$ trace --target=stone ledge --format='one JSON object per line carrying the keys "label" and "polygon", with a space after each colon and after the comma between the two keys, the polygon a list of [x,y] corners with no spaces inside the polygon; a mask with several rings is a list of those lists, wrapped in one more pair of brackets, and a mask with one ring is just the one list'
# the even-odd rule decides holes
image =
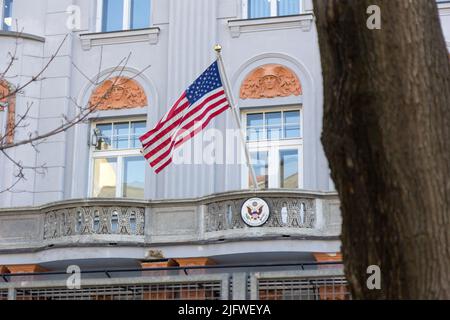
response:
{"label": "stone ledge", "polygon": [[129,30],[110,32],[93,33],[81,34],[79,36],[81,40],[82,48],[85,50],[90,50],[93,46],[97,46],[119,44],[128,43],[143,42],[147,42],[150,44],[157,44],[159,39],[160,29],[159,27],[153,27],[151,28],[142,29],[134,30]]}
{"label": "stone ledge", "polygon": [[438,3],[438,8],[440,16],[441,15],[450,15],[450,1],[448,2],[442,3]]}
{"label": "stone ledge", "polygon": [[18,38],[22,39],[35,41],[43,43],[45,42],[45,38],[31,34],[19,32],[12,31],[8,31],[0,30],[0,37],[5,37]]}
{"label": "stone ledge", "polygon": [[298,28],[305,32],[310,31],[314,20],[314,15],[311,13],[303,13],[305,14],[287,16],[273,17],[250,19],[229,20],[228,25],[232,37],[235,38],[239,37],[241,33],[255,32],[275,30],[288,29],[293,29]]}
{"label": "stone ledge", "polygon": [[39,206],[0,208],[0,216],[5,215],[38,214],[43,210],[52,210],[68,208],[75,206],[107,205],[122,206],[138,206],[156,208],[172,206],[187,206],[207,204],[217,201],[235,199],[243,197],[265,197],[269,196],[276,197],[282,197],[295,196],[313,199],[338,199],[338,192],[324,191],[319,191],[292,189],[267,189],[258,191],[246,190],[239,190],[213,194],[204,197],[180,199],[148,200],[143,200],[120,198],[121,199],[101,198],[95,198],[73,199],[60,201],[46,204]]}

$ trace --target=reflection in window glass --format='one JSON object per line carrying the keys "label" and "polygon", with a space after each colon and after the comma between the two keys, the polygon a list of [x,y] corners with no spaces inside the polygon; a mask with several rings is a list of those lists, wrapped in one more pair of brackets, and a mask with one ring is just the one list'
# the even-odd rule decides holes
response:
{"label": "reflection in window glass", "polygon": [[278,16],[288,15],[299,14],[300,12],[300,1],[298,0],[278,0],[277,13]]}
{"label": "reflection in window glass", "polygon": [[126,123],[114,123],[113,127],[114,129],[113,141],[113,145],[115,149],[127,149],[129,144],[128,145],[129,135],[130,131],[129,130],[130,123],[128,122],[124,122]]}
{"label": "reflection in window glass", "polygon": [[250,127],[258,127],[263,126],[263,114],[261,113],[257,113],[259,114],[248,114],[247,119],[247,125]]}
{"label": "reflection in window glass", "polygon": [[299,163],[298,150],[280,150],[280,176],[281,188],[298,188],[299,184],[299,176],[298,167]]}
{"label": "reflection in window glass", "polygon": [[12,24],[12,10],[13,0],[4,0],[3,7],[3,19],[2,26],[3,30],[7,30],[7,31],[11,30]]}
{"label": "reflection in window glass", "polygon": [[[255,171],[257,181],[259,188],[268,188],[268,152],[266,151],[260,151],[256,152],[252,152],[251,155],[251,163]],[[251,187],[252,183],[252,179],[250,175],[249,180],[249,184]]]}
{"label": "reflection in window glass", "polygon": [[267,133],[267,139],[270,140],[277,140],[282,138],[282,129],[281,116],[281,112],[274,112],[272,113],[267,113],[265,114]]}
{"label": "reflection in window glass", "polygon": [[145,134],[147,130],[146,129],[146,123],[147,122],[144,121],[140,122],[132,122],[131,125],[131,148],[141,148],[141,144],[139,138],[139,137]]}
{"label": "reflection in window glass", "polygon": [[96,126],[96,130],[98,133],[98,137],[100,141],[96,148],[97,151],[114,150],[132,149],[136,149],[141,148],[139,137],[146,133],[146,121],[139,121],[133,122],[109,123],[103,124],[99,124]]}
{"label": "reflection in window glass", "polygon": [[247,141],[258,141],[267,140],[272,141],[276,140],[300,138],[301,137],[300,124],[300,110],[295,110],[294,111],[274,112],[251,114],[247,114]]}
{"label": "reflection in window glass", "polygon": [[99,159],[95,159],[94,166],[94,179],[93,196],[96,197],[109,198],[113,198],[116,196],[117,164],[117,159],[113,158],[103,158]]}
{"label": "reflection in window glass", "polygon": [[103,0],[103,8],[102,27],[102,31],[105,32],[122,30],[123,28],[124,4],[124,0]]}
{"label": "reflection in window glass", "polygon": [[270,0],[248,0],[248,17],[251,18],[269,17],[271,15],[270,12],[271,7],[270,2]]}
{"label": "reflection in window glass", "polygon": [[100,124],[96,126],[97,131],[98,129],[99,134],[98,138],[100,139],[99,143],[97,147],[97,150],[109,150],[111,147],[112,126],[112,125],[113,124]]}
{"label": "reflection in window glass", "polygon": [[284,113],[285,132],[284,135],[287,140],[288,139],[296,138],[300,138],[300,112],[298,111],[289,111]]}
{"label": "reflection in window glass", "polygon": [[264,120],[263,115],[264,114],[261,113],[257,114],[248,114],[247,117],[247,136],[248,134],[247,140],[250,141],[254,141],[263,140],[264,138]]}
{"label": "reflection in window glass", "polygon": [[144,189],[145,179],[144,175],[145,169],[145,162],[143,157],[128,157],[124,159],[124,167],[123,190],[123,197],[130,198],[140,199],[144,198]]}
{"label": "reflection in window glass", "polygon": [[150,0],[132,0],[131,11],[131,29],[135,29],[148,28],[150,25]]}

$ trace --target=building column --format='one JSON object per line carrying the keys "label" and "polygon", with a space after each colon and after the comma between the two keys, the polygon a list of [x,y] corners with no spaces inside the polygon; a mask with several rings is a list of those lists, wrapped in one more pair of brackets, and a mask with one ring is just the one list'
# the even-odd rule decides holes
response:
{"label": "building column", "polygon": [[232,275],[233,287],[232,296],[232,300],[247,300],[247,280],[248,276],[247,273],[243,272],[244,273],[235,273]]}

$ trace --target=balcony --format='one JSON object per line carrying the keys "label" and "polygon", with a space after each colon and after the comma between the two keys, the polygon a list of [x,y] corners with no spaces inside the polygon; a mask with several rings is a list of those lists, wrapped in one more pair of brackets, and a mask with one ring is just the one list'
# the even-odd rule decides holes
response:
{"label": "balcony", "polygon": [[[257,193],[242,191],[219,194],[197,199],[182,200],[142,201],[118,199],[95,199],[71,200],[38,207],[0,209],[0,254],[12,254],[20,252],[39,251],[54,248],[101,246],[116,246],[137,247],[165,245],[200,244],[211,244],[241,241],[303,239],[316,240],[337,240],[340,233],[341,220],[337,195],[332,193],[309,192],[294,190],[265,190]],[[244,202],[252,197],[258,197],[266,201],[270,209],[270,215],[266,223],[260,227],[249,227],[241,217],[241,208]]]}

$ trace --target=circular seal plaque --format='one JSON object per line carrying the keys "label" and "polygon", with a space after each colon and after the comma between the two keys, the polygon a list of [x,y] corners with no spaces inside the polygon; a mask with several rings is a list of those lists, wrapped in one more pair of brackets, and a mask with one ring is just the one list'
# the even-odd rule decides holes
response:
{"label": "circular seal plaque", "polygon": [[258,227],[264,225],[267,221],[270,215],[269,205],[263,200],[259,198],[253,198],[246,201],[243,205],[241,209],[241,216],[244,222],[248,225],[252,227]]}

